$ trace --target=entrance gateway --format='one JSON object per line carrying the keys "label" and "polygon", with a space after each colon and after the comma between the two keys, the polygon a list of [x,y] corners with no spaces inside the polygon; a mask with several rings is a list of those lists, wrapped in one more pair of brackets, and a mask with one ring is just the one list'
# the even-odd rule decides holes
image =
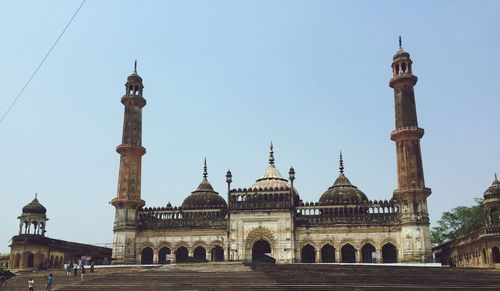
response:
{"label": "entrance gateway", "polygon": [[257,241],[253,244],[252,251],[252,262],[254,262],[275,263],[276,260],[267,254],[273,253],[272,252],[271,247],[269,242],[265,240],[262,239]]}

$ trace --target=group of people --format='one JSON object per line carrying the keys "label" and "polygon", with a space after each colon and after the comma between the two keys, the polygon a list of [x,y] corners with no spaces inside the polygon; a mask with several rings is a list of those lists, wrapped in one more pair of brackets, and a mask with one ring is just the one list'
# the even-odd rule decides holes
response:
{"label": "group of people", "polygon": [[[80,268],[81,272],[80,281],[82,284],[84,281],[84,276],[86,272],[85,263],[81,260],[77,261],[79,262],[64,264],[64,268],[66,272],[66,276],[77,276],[78,271]],[[47,276],[46,283],[46,291],[50,291],[53,280],[53,274],[51,273]],[[33,278],[29,276],[28,281],[28,285],[29,291],[34,291],[34,286],[35,282]],[[92,261],[90,265],[90,272],[93,273],[94,271],[94,262]]]}
{"label": "group of people", "polygon": [[[46,287],[45,291],[50,291],[53,279],[53,274],[51,273],[47,276]],[[34,286],[35,282],[33,278],[31,277],[29,277],[28,280],[28,285],[29,291],[34,291]]]}

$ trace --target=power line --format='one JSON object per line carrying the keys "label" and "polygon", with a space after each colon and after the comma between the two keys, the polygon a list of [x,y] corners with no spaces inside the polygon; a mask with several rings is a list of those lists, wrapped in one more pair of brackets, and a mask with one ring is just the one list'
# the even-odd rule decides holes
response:
{"label": "power line", "polygon": [[86,1],[87,0],[83,0],[82,2],[60,34],[47,53],[40,63],[29,78],[25,84],[11,104],[5,112],[0,119],[0,125],[7,115],[11,110],[24,91],[30,83],[38,71],[45,61],[57,44],[65,32],[76,16]]}

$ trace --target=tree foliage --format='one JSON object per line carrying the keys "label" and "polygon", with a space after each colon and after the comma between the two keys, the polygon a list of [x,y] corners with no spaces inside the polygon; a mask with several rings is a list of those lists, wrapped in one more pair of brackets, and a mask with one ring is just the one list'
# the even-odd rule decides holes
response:
{"label": "tree foliage", "polygon": [[467,234],[474,230],[481,228],[485,225],[485,214],[481,205],[482,199],[475,199],[476,204],[472,206],[462,206],[456,207],[449,211],[443,213],[441,218],[437,222],[437,227],[432,228],[431,233],[431,238],[433,245],[438,245],[444,242],[455,239],[459,237]]}
{"label": "tree foliage", "polygon": [[15,276],[16,275],[9,270],[10,269],[5,268],[2,266],[0,266],[0,287],[2,287],[6,284],[7,280],[8,280]]}

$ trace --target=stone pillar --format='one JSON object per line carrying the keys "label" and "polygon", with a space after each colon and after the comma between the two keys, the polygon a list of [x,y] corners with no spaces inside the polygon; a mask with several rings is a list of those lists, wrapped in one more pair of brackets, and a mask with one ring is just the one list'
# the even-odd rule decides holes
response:
{"label": "stone pillar", "polygon": [[157,252],[153,250],[153,264],[158,264],[158,252]]}
{"label": "stone pillar", "polygon": [[335,261],[336,263],[340,263],[342,261],[341,258],[341,250],[337,248],[335,250]]}
{"label": "stone pillar", "polygon": [[355,251],[356,257],[355,262],[357,263],[361,263],[362,261],[361,249],[356,249]]}
{"label": "stone pillar", "polygon": [[318,263],[322,263],[321,252],[321,250],[319,249],[314,250],[316,251],[316,262]]}

